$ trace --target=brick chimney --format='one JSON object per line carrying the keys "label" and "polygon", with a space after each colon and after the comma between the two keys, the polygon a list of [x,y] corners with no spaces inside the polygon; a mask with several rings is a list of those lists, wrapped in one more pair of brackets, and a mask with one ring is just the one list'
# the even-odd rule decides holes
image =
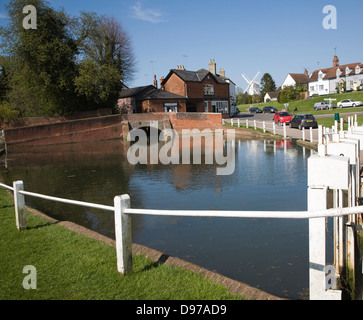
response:
{"label": "brick chimney", "polygon": [[308,71],[309,70],[305,69],[304,73],[307,77],[308,75]]}
{"label": "brick chimney", "polygon": [[333,63],[333,67],[338,67],[339,65],[339,58],[336,56],[334,56]]}
{"label": "brick chimney", "polygon": [[225,70],[220,68],[219,71],[219,75],[224,78],[225,78]]}
{"label": "brick chimney", "polygon": [[162,84],[164,80],[164,79],[163,75],[160,79],[160,89],[163,90],[164,90],[164,85]]}
{"label": "brick chimney", "polygon": [[158,88],[157,80],[156,79],[156,75],[154,75],[154,79],[153,84],[156,89]]}
{"label": "brick chimney", "polygon": [[214,60],[210,60],[209,65],[209,72],[213,73],[212,74],[216,75],[216,64]]}

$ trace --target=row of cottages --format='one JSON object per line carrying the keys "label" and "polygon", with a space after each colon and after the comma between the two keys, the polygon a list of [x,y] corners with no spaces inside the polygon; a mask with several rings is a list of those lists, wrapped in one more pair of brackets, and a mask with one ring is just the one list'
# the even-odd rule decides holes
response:
{"label": "row of cottages", "polygon": [[234,111],[236,104],[235,84],[229,78],[225,77],[225,71],[221,68],[218,75],[216,71],[216,64],[213,59],[209,61],[209,70],[201,69],[197,71],[191,71],[185,70],[184,66],[178,66],[177,69],[171,69],[168,75],[164,78],[160,78],[160,89],[154,75],[154,85],[125,89],[121,91],[118,101],[118,107],[122,113],[171,112],[206,112],[221,113],[224,118],[229,117]]}
{"label": "row of cottages", "polygon": [[333,63],[333,67],[324,69],[315,70],[311,75],[309,81],[309,95],[322,95],[338,93],[341,86],[345,83],[346,86],[345,91],[351,91],[356,90],[363,85],[363,67],[362,63],[354,63],[343,65],[339,65],[339,60],[337,56],[334,56]]}

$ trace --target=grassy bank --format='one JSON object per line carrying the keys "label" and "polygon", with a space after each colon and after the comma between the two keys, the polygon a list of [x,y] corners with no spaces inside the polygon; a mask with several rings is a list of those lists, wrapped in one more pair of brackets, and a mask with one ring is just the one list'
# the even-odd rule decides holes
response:
{"label": "grassy bank", "polygon": [[[120,276],[116,268],[116,255],[115,248],[102,242],[87,238],[32,214],[27,213],[27,230],[20,232],[16,229],[14,213],[13,198],[8,192],[0,188],[0,300],[100,300],[104,299],[113,300],[187,300],[191,299],[212,300],[227,300],[242,299],[241,297],[230,294],[227,289],[206,279],[200,275],[175,267],[156,263],[140,255],[133,256],[134,273],[125,277]],[[28,290],[23,289],[23,281],[27,274],[23,274],[23,268],[28,265],[36,267],[37,277],[37,288]]]}
{"label": "grassy bank", "polygon": [[[337,103],[345,99],[352,99],[363,102],[363,91],[359,91],[357,92],[353,92],[315,97],[303,100],[293,101],[289,102],[288,110],[296,114],[300,113],[323,114],[331,114],[345,112],[354,112],[363,111],[362,107],[336,109],[330,110],[323,110],[315,111],[314,104],[318,102],[323,102],[329,98],[336,99],[336,101],[331,102],[337,106]],[[271,101],[271,102],[259,104],[255,104],[253,105],[261,108],[261,109],[265,106],[273,106],[280,110],[285,109],[284,104],[279,103],[276,101]],[[248,112],[250,105],[239,105],[238,107],[241,112]],[[297,109],[297,111],[293,110]]]}

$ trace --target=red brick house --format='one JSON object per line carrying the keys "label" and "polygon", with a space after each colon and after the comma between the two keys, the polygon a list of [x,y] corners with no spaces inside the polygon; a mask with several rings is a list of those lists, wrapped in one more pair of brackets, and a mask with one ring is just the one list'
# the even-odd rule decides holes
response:
{"label": "red brick house", "polygon": [[118,103],[119,109],[126,113],[163,112],[177,112],[222,113],[222,117],[229,117],[231,108],[230,81],[224,74],[224,70],[220,69],[220,74],[216,74],[216,65],[214,60],[210,60],[209,66],[209,70],[203,69],[196,71],[189,71],[179,65],[177,69],[171,69],[168,75],[164,78],[160,78],[160,90],[157,85],[156,76],[154,76],[154,85],[121,90]]}
{"label": "red brick house", "polygon": [[161,88],[166,91],[174,93],[183,96],[187,97],[186,106],[186,112],[209,112],[222,113],[224,117],[229,117],[230,101],[229,84],[224,76],[224,71],[220,69],[220,74],[216,74],[216,64],[212,59],[209,64],[209,70],[203,69],[196,71],[189,71],[184,69],[184,67],[179,67],[170,71],[166,78],[161,81]]}

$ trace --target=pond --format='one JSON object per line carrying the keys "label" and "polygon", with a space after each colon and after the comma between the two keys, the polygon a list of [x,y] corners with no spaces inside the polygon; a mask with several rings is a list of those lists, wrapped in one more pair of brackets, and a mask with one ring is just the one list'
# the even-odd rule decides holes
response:
{"label": "pond", "polygon": [[[276,211],[307,211],[307,158],[314,152],[292,143],[260,140],[237,140],[233,142],[235,149],[235,169],[232,175],[216,175],[216,164],[148,165],[131,165],[126,158],[128,144],[117,140],[28,148],[13,152],[2,158],[1,179],[9,185],[16,180],[24,180],[25,190],[64,198],[108,205],[113,205],[114,195],[130,194],[132,207],[150,209],[242,210],[251,211],[263,210]],[[308,221],[288,219],[255,219],[140,216],[132,217],[132,230],[133,242],[161,251],[169,255],[178,257],[276,295],[292,299],[307,299],[308,281]],[[112,212],[73,206],[27,197],[27,202],[32,206],[57,219],[73,221],[114,239],[114,222]]]}

